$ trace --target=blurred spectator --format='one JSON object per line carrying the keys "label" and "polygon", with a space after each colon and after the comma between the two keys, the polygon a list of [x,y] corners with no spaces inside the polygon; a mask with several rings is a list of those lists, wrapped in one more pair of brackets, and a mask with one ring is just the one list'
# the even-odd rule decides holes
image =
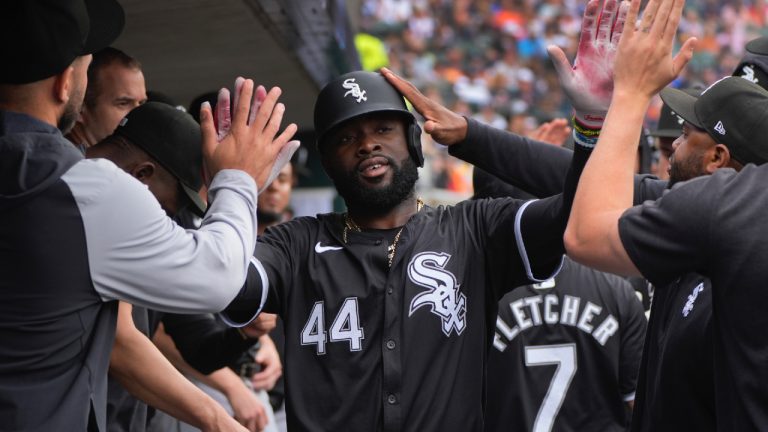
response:
{"label": "blurred spectator", "polygon": [[[545,51],[547,44],[559,44],[571,58],[575,54],[585,1],[568,0],[365,0],[362,9],[362,30],[383,40],[391,69],[413,82],[424,91],[428,87],[449,106],[461,99],[460,112],[469,117],[482,118],[498,127],[507,122],[510,130],[523,134],[554,118],[570,116],[571,109],[564,100],[556,75]],[[673,85],[679,87],[706,86],[731,73],[742,54],[745,42],[768,33],[763,27],[768,21],[768,8],[765,0],[703,0],[698,2],[688,2],[681,22],[678,42],[691,35],[700,38],[697,51],[690,65]],[[420,189],[446,188],[446,169],[455,164],[463,164],[446,156],[427,158],[427,164]],[[658,99],[649,111],[647,127],[655,129],[662,103]],[[425,153],[433,154],[430,140],[425,139]]]}

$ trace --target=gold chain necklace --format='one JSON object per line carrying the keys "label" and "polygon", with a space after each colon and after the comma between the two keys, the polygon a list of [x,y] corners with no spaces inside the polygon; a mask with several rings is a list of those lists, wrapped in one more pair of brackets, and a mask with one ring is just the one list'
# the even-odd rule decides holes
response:
{"label": "gold chain necklace", "polygon": [[[348,242],[348,232],[351,230],[357,232],[362,232],[362,230],[351,218],[348,213],[344,213],[344,219],[345,225],[343,231],[343,240],[345,244]],[[400,237],[406,225],[403,225],[396,234],[392,244],[387,247],[388,268],[389,266],[390,268],[393,262]],[[416,213],[420,212],[424,205],[424,203],[419,197],[417,200],[417,209]]]}

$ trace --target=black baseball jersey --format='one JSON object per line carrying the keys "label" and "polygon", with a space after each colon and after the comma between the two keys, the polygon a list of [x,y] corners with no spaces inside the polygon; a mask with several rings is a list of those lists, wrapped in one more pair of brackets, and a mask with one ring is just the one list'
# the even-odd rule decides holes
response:
{"label": "black baseball jersey", "polygon": [[[709,280],[700,274],[692,273],[658,289],[651,290],[652,286],[645,279],[635,278],[628,279],[642,295],[644,308],[648,310],[653,296],[653,311],[650,315],[642,364],[638,380],[632,425],[634,431],[648,431],[711,430],[715,428],[711,287]],[[488,139],[478,142],[488,170],[501,179],[538,196],[557,193],[571,154],[569,150],[520,138],[512,140]],[[634,202],[638,204],[648,200],[657,200],[665,191],[668,183],[647,175],[636,175],[634,182]],[[482,187],[476,193],[510,193],[509,186],[500,186],[486,176]],[[696,308],[683,317],[682,312],[691,297]],[[499,132],[484,130],[490,136]]]}
{"label": "black baseball jersey", "polygon": [[629,426],[629,414],[626,402],[634,399],[636,380],[642,353],[646,322],[642,305],[628,281],[617,276],[599,272],[567,260],[564,268],[553,280],[517,289],[505,295],[500,302],[493,344],[488,361],[488,388],[485,431],[625,431]]}
{"label": "black baseball jersey", "polygon": [[525,228],[523,202],[512,199],[463,203],[455,207],[425,208],[410,219],[401,233],[391,269],[387,267],[387,249],[394,232],[348,232],[348,244],[343,241],[343,218],[336,214],[300,219],[272,228],[261,238],[256,254],[269,282],[270,297],[265,310],[276,309],[284,319],[287,408],[291,430],[349,430],[370,431],[477,430],[482,428],[484,369],[490,332],[500,292],[530,282],[526,275],[531,271],[545,278],[558,267],[561,257],[554,253],[534,270],[525,268],[528,255],[522,253],[522,238],[514,232]]}
{"label": "black baseball jersey", "polygon": [[[288,423],[291,430],[415,431],[453,431],[482,430],[483,424],[486,361],[500,296],[514,287],[550,278],[562,262],[562,237],[579,175],[588,156],[588,150],[577,150],[562,195],[535,201],[505,199],[464,202],[452,207],[425,208],[411,217],[399,236],[391,268],[387,267],[387,251],[399,230],[348,232],[345,243],[343,215],[337,214],[320,215],[316,218],[300,218],[269,229],[259,239],[255,256],[263,282],[257,287],[246,287],[239,297],[257,300],[268,292],[265,310],[280,313],[285,325],[285,379]],[[473,163],[474,132],[484,126],[470,120],[467,142],[451,146],[454,151],[466,148],[463,159]],[[231,324],[247,322],[254,313],[237,305],[226,310],[224,316]]]}
{"label": "black baseball jersey", "polygon": [[720,170],[710,176],[693,180],[677,186],[659,200],[630,209],[620,218],[619,231],[622,242],[631,259],[644,276],[657,286],[657,294],[665,286],[688,272],[698,272],[711,280],[714,351],[715,415],[718,430],[763,430],[768,423],[768,384],[768,315],[764,312],[768,304],[768,290],[763,286],[768,277],[765,210],[768,206],[765,185],[768,180],[768,166],[748,165],[738,174],[731,170]]}
{"label": "black baseball jersey", "polygon": [[632,425],[632,431],[670,431],[692,430],[704,432],[715,430],[715,412],[714,357],[712,335],[712,286],[708,279],[695,273],[691,273],[672,283],[655,290],[638,382]]}

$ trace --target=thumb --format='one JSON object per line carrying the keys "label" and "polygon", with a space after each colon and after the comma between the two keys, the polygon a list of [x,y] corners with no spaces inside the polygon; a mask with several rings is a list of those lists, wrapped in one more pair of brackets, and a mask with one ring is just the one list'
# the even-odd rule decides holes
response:
{"label": "thumb", "polygon": [[548,45],[547,50],[548,54],[554,66],[562,84],[571,83],[572,67],[565,54],[561,48],[555,45]]}
{"label": "thumb", "polygon": [[431,135],[435,132],[437,128],[437,124],[435,121],[431,120],[426,120],[423,125],[424,127],[424,131],[429,134]]}
{"label": "thumb", "polygon": [[266,189],[279,174],[283,167],[288,163],[289,163],[293,155],[300,145],[300,141],[296,140],[293,140],[288,142],[282,147],[277,156],[267,179],[264,184],[260,187],[258,192],[260,193]]}
{"label": "thumb", "polygon": [[694,37],[690,37],[692,38],[687,39],[676,56],[673,59],[673,73],[677,76],[688,63],[692,58],[697,43],[697,39]]}

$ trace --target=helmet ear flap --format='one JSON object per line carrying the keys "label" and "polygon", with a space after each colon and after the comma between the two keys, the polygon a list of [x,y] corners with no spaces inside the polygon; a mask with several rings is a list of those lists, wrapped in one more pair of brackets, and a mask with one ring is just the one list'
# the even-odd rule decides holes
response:
{"label": "helmet ear flap", "polygon": [[421,139],[422,130],[415,120],[410,123],[408,127],[407,139],[408,137],[408,151],[418,167],[423,167],[424,163],[424,158],[420,139]]}

